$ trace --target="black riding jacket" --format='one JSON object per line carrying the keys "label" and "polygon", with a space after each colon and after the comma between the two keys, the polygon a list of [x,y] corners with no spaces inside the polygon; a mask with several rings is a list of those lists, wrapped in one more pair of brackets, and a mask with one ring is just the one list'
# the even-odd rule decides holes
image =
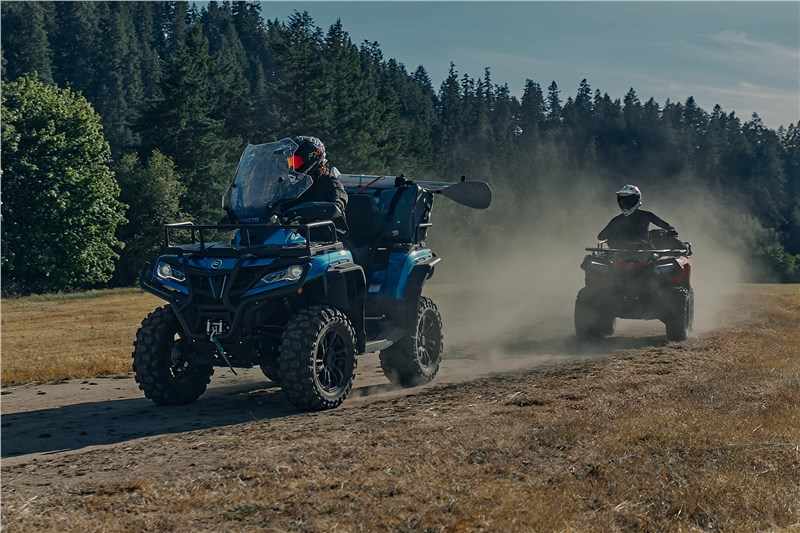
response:
{"label": "black riding jacket", "polygon": [[339,233],[344,235],[348,230],[348,228],[345,216],[345,211],[348,201],[348,195],[342,183],[335,176],[328,174],[321,174],[316,178],[311,186],[307,189],[297,198],[285,204],[282,204],[281,208],[284,212],[290,208],[308,202],[327,202],[332,203],[338,207],[341,212],[341,217],[336,217],[333,221]]}
{"label": "black riding jacket", "polygon": [[348,200],[348,195],[342,183],[336,178],[329,174],[322,174],[315,179],[313,184],[307,189],[295,200],[290,204],[297,205],[306,202],[329,202],[334,203],[344,214]]}
{"label": "black riding jacket", "polygon": [[627,216],[621,214],[613,218],[607,225],[598,235],[598,240],[608,240],[610,243],[615,242],[648,241],[648,231],[650,223],[667,230],[674,230],[673,226],[651,212],[640,209],[638,209]]}

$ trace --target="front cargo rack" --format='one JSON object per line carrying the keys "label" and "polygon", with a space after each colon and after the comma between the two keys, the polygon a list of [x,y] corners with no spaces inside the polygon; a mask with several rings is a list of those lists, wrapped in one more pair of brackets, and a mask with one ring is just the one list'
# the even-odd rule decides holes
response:
{"label": "front cargo rack", "polygon": [[[162,253],[181,254],[190,253],[204,256],[210,252],[215,255],[236,257],[244,253],[252,254],[261,251],[272,253],[279,249],[283,255],[293,251],[298,255],[314,255],[333,248],[343,248],[343,244],[339,241],[336,227],[332,221],[320,221],[303,224],[286,225],[264,224],[234,224],[196,225],[191,222],[172,223],[163,225],[165,233],[165,243],[162,249]],[[289,230],[305,240],[292,244],[265,244],[253,241],[263,240],[266,236],[280,230]],[[241,242],[236,245],[232,242],[224,243],[217,240],[209,240],[208,233],[222,233],[240,231]],[[188,232],[190,242],[176,243],[174,232]],[[324,233],[326,239],[313,239],[319,235],[312,235],[313,230]]]}

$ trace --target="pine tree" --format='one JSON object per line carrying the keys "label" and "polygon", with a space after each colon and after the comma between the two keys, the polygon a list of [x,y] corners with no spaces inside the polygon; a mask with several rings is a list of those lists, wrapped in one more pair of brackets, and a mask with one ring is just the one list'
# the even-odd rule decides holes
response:
{"label": "pine tree", "polygon": [[594,158],[599,158],[606,165],[629,170],[625,149],[626,126],[620,99],[613,100],[606,92],[601,96],[600,91],[596,89],[593,106],[593,121]]}
{"label": "pine tree", "polygon": [[404,146],[400,149],[405,160],[394,163],[402,166],[403,171],[410,175],[432,170],[434,154],[433,133],[436,122],[436,113],[437,99],[429,76],[424,67],[420,65],[411,76],[403,81],[398,89],[400,120],[405,124]]}
{"label": "pine tree", "polygon": [[772,228],[781,228],[786,224],[789,213],[787,213],[786,181],[783,164],[780,158],[780,142],[775,132],[765,127],[762,119],[754,112],[750,120],[743,125],[743,133],[753,150],[747,180],[746,191],[749,197],[753,199],[755,209],[765,226]]}
{"label": "pine tree", "polygon": [[661,127],[661,109],[658,103],[651,97],[644,105],[642,109],[642,120],[640,125],[637,130],[637,137],[639,144],[639,149],[640,153],[660,152],[663,148],[665,140],[665,135]]}
{"label": "pine tree", "polygon": [[562,108],[560,96],[560,91],[555,81],[552,81],[548,88],[547,103],[547,129],[551,131],[557,131],[561,128],[562,114]]}
{"label": "pine tree", "polygon": [[684,170],[687,166],[688,155],[685,150],[686,142],[684,134],[683,113],[683,106],[679,103],[674,103],[667,99],[662,110],[660,124],[661,134],[658,140],[662,147],[657,161],[651,163],[657,168],[662,169],[664,176],[671,179]]}
{"label": "pine tree", "polygon": [[400,75],[401,69],[394,59],[387,62],[381,61],[376,64],[376,74],[378,85],[377,100],[379,113],[378,120],[374,125],[376,138],[378,139],[375,161],[379,172],[390,172],[397,169],[401,174],[405,169],[397,168],[405,163],[403,156],[399,153],[403,146],[407,134],[400,116],[400,96],[396,81],[396,77]]}
{"label": "pine tree", "polygon": [[40,80],[46,83],[53,83],[52,67],[53,55],[48,39],[46,30],[47,4],[35,2],[2,2],[0,6],[3,24],[2,39],[2,52],[5,66],[3,80],[12,81],[25,74],[36,72]]}
{"label": "pine tree", "polygon": [[225,2],[221,7],[215,2],[210,2],[200,17],[204,35],[209,39],[209,50],[212,56],[211,89],[215,94],[214,99],[217,103],[212,112],[213,117],[222,121],[222,135],[242,145],[256,137],[256,128],[254,118],[254,109],[250,95],[250,86],[245,75],[248,65],[246,54],[233,21],[233,15],[229,5]]}
{"label": "pine tree", "polygon": [[626,162],[626,166],[629,172],[637,172],[638,160],[641,156],[643,149],[643,144],[646,143],[646,138],[645,130],[646,120],[644,116],[645,110],[635,90],[631,87],[623,99],[622,108],[622,116],[625,130],[621,148],[622,156]]}
{"label": "pine tree", "polygon": [[623,100],[623,115],[627,129],[634,129],[643,119],[643,110],[641,102],[635,90],[631,87]]}
{"label": "pine tree", "polygon": [[171,61],[171,55],[180,49],[182,45],[187,39],[187,35],[190,29],[191,15],[188,2],[178,1],[170,1],[159,4],[161,9],[159,18],[160,22],[160,34],[157,49],[158,55],[165,61]]}
{"label": "pine tree", "polygon": [[181,207],[195,219],[204,222],[217,222],[220,216],[220,198],[232,175],[237,156],[241,149],[239,142],[227,140],[223,135],[224,121],[213,116],[213,112],[218,104],[217,92],[211,84],[215,67],[209,52],[208,40],[204,36],[200,25],[196,24],[189,29],[185,41],[175,48],[165,69],[165,75],[161,84],[162,97],[153,103],[140,122],[144,151],[148,152],[157,149],[171,158],[189,191]]}
{"label": "pine tree", "polygon": [[54,52],[54,79],[58,85],[71,87],[82,92],[88,100],[95,101],[99,93],[98,79],[103,76],[95,59],[98,55],[102,46],[100,41],[101,33],[98,9],[107,8],[103,4],[90,2],[56,2],[56,31],[51,40]]}
{"label": "pine tree", "polygon": [[681,123],[682,127],[683,145],[682,150],[687,156],[688,161],[691,166],[695,168],[702,165],[702,160],[705,156],[708,150],[706,144],[708,124],[708,114],[697,105],[695,99],[690,96],[684,103]]}
{"label": "pine tree", "polygon": [[509,86],[505,84],[494,88],[493,106],[491,110],[491,119],[494,143],[496,147],[494,151],[495,155],[494,160],[495,166],[502,166],[506,161],[515,160],[516,147],[514,142],[516,130],[516,118],[519,114],[520,105],[516,98],[511,97]]}
{"label": "pine tree", "polygon": [[268,50],[266,26],[261,15],[261,7],[259,3],[238,1],[232,5],[232,13],[233,21],[243,48],[246,59],[245,76],[250,86],[250,98],[253,108],[253,125],[255,139],[267,140],[265,132],[269,131],[273,126],[270,122],[268,113],[270,96],[267,86],[269,73],[275,70],[274,59]]}
{"label": "pine tree", "polygon": [[717,104],[710,115],[705,142],[706,149],[702,160],[698,162],[697,169],[700,175],[704,176],[707,184],[712,192],[719,196],[723,194],[722,184],[724,177],[720,172],[724,148],[727,125],[727,114],[723,112],[721,107]]}
{"label": "pine tree", "polygon": [[163,47],[162,15],[164,10],[163,4],[155,2],[129,2],[130,16],[134,24],[136,35],[135,46],[138,52],[142,90],[141,101],[135,107],[137,114],[141,113],[148,102],[158,99],[160,95],[159,83],[161,76],[162,61],[158,51]]}
{"label": "pine tree", "polygon": [[[416,146],[426,146],[430,150],[430,124],[422,139],[415,139],[418,124],[430,120],[433,115],[433,106],[424,107],[424,98],[420,96],[420,88],[408,74],[403,64],[391,58],[385,64],[380,66],[379,102],[381,109],[380,121],[384,139],[380,144],[380,149],[386,152],[383,156],[388,172],[409,175],[416,174],[425,165],[425,161],[417,160],[413,153]],[[388,99],[385,103],[382,99],[382,95],[387,95]]]}
{"label": "pine tree", "polygon": [[442,83],[439,93],[438,124],[435,133],[436,144],[442,157],[438,161],[439,171],[456,166],[453,156],[456,150],[460,133],[460,119],[462,112],[462,103],[458,80],[458,74],[453,63],[451,63],[448,76]]}
{"label": "pine tree", "polygon": [[786,178],[786,197],[788,202],[787,209],[787,222],[784,232],[786,236],[786,249],[788,253],[800,255],[800,121],[796,124],[790,124],[781,137],[781,143],[783,152],[784,174]]}
{"label": "pine tree", "polygon": [[105,134],[111,146],[113,156],[119,157],[121,153],[135,149],[139,144],[140,140],[133,129],[144,101],[144,91],[142,79],[141,44],[137,37],[131,10],[132,3],[111,3],[99,19],[100,33],[100,44],[99,53],[95,60],[97,69],[104,74],[98,77],[94,103],[103,120]]}
{"label": "pine tree", "polygon": [[574,102],[577,119],[587,125],[591,124],[594,109],[592,99],[592,93],[591,88],[586,79],[584,79],[580,82],[577,95]]}
{"label": "pine tree", "polygon": [[385,107],[395,103],[388,100],[379,101],[380,80],[379,76],[380,62],[373,62],[368,51],[360,52],[343,29],[341,21],[337,21],[328,30],[321,52],[326,69],[318,82],[330,84],[330,101],[331,113],[335,120],[335,127],[319,133],[325,136],[326,146],[330,154],[335,155],[336,164],[353,172],[369,173],[382,171],[387,154],[381,152],[379,145],[387,140],[388,134],[383,114]]}
{"label": "pine tree", "polygon": [[308,12],[299,13],[295,12],[289,19],[287,25],[273,26],[269,42],[276,61],[276,77],[269,87],[272,98],[270,104],[270,114],[274,122],[272,135],[277,138],[299,135],[310,135],[324,138],[326,133],[333,130],[335,123],[330,95],[332,88],[328,80],[324,78],[328,70],[322,52],[323,34],[321,29],[316,26]]}
{"label": "pine tree", "polygon": [[519,129],[519,136],[520,146],[526,147],[530,147],[534,145],[545,125],[546,117],[546,107],[543,93],[540,85],[532,80],[527,78],[521,102],[520,112],[517,121],[517,126]]}
{"label": "pine tree", "polygon": [[[489,69],[485,69],[484,80],[477,80],[474,85],[474,93],[472,118],[472,123],[466,127],[468,135],[470,150],[477,150],[486,149],[491,154],[495,154],[496,144],[497,140],[494,136],[491,119],[491,115],[494,104],[494,94]],[[483,174],[489,169],[482,169],[480,173]]]}

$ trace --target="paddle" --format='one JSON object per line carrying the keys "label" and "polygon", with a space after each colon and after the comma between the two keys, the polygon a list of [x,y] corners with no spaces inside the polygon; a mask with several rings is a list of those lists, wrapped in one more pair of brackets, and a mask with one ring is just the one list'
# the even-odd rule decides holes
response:
{"label": "paddle", "polygon": [[463,181],[433,192],[438,193],[460,204],[476,209],[485,209],[490,206],[492,199],[492,192],[488,183],[479,181]]}

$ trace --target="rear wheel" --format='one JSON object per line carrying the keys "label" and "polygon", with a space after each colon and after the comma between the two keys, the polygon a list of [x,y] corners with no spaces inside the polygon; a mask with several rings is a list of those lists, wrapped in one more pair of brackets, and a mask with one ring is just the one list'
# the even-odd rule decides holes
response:
{"label": "rear wheel", "polygon": [[574,317],[576,336],[581,340],[590,340],[612,335],[615,328],[616,318],[605,310],[599,295],[583,287],[579,292],[576,298]]}
{"label": "rear wheel", "polygon": [[442,319],[436,305],[430,298],[420,297],[418,303],[416,325],[413,334],[405,337],[385,350],[381,351],[379,356],[381,365],[385,375],[393,384],[405,387],[411,387],[427,383],[433,380],[439,370],[443,345]]}
{"label": "rear wheel", "polygon": [[287,325],[283,337],[278,369],[282,388],[291,403],[302,410],[321,410],[335,408],[344,401],[351,389],[356,370],[355,349],[355,332],[348,318],[338,309],[321,306],[311,306],[300,311]]}
{"label": "rear wheel", "polygon": [[681,341],[686,339],[692,326],[694,311],[694,297],[693,288],[675,287],[669,295],[669,308],[667,317],[664,321],[666,326],[666,335],[669,341]]}
{"label": "rear wheel", "polygon": [[134,342],[133,367],[135,379],[145,396],[157,404],[166,405],[176,405],[189,403],[194,401],[205,392],[213,371],[213,366],[192,363],[187,360],[180,324],[170,304],[157,309],[146,317],[138,331]]}

